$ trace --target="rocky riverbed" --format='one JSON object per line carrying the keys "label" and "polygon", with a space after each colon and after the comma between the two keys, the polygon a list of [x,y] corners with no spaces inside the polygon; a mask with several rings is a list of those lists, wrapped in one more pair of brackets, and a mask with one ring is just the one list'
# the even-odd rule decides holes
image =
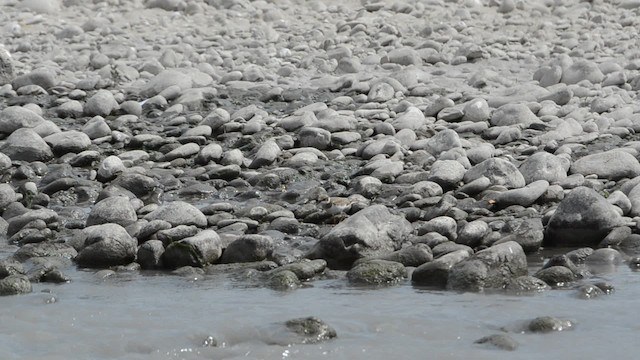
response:
{"label": "rocky riverbed", "polygon": [[[372,1],[122,0],[0,0],[2,32],[0,39],[0,228],[5,256],[0,262],[0,294],[29,294],[36,283],[72,283],[76,268],[88,269],[103,278],[129,272],[176,274],[198,278],[220,273],[239,275],[247,284],[286,292],[332,278],[354,286],[374,287],[410,283],[416,288],[441,291],[531,294],[569,288],[579,298],[589,299],[614,294],[613,285],[601,277],[621,266],[640,268],[640,142],[635,132],[640,130],[640,53],[637,49],[640,1],[584,1],[442,0],[379,2]],[[304,343],[333,339],[337,332],[316,318],[303,318],[283,323],[298,330],[310,323],[319,336],[296,341]],[[572,328],[570,320],[533,316],[525,331],[542,332]],[[516,349],[508,335],[488,335],[477,342],[509,350]]]}

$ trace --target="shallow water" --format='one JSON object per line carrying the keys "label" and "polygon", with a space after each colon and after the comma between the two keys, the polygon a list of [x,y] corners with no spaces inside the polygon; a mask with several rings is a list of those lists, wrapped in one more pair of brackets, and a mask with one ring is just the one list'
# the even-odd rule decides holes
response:
{"label": "shallow water", "polygon": [[[640,294],[640,273],[633,273],[625,266],[620,266],[616,272],[602,277],[616,287],[615,294],[591,300],[578,299],[573,290],[556,290],[528,296],[516,296],[501,294],[462,294],[413,288],[409,282],[387,288],[367,289],[350,287],[342,280],[321,280],[312,282],[312,286],[284,293],[262,288],[247,287],[245,282],[223,274],[195,279],[176,276],[139,273],[122,273],[102,280],[95,272],[67,270],[74,282],[65,285],[35,284],[33,294],[0,298],[0,354],[2,359],[358,359],[420,358],[449,359],[512,359],[563,358],[567,359],[626,358],[640,349],[636,339],[640,326],[635,315]],[[284,346],[266,344],[277,338],[275,324],[293,318],[311,315],[319,317],[337,329],[338,338],[322,344]],[[572,320],[575,324],[573,330],[550,334],[528,334],[516,332],[523,320],[549,315]],[[511,329],[511,335],[520,345],[515,353],[487,348],[473,342],[489,334],[501,332],[501,328]],[[203,347],[203,341],[210,335],[217,339],[219,347]]]}

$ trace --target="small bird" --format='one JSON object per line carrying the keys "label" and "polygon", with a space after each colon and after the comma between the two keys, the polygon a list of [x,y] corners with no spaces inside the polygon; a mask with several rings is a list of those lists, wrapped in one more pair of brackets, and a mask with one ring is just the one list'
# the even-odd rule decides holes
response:
{"label": "small bird", "polygon": [[334,222],[339,222],[343,220],[353,213],[356,207],[363,205],[368,205],[368,200],[360,195],[356,194],[348,197],[330,197],[326,195],[319,197],[317,201],[318,204],[324,213]]}
{"label": "small bird", "polygon": [[330,216],[341,215],[346,215],[350,211],[352,206],[355,202],[354,199],[342,197],[327,197],[323,199],[320,199],[318,203],[323,210]]}

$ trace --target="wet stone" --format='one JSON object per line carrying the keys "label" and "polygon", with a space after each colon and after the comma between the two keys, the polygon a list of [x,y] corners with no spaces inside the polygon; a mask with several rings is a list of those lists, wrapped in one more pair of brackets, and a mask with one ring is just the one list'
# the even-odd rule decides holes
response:
{"label": "wet stone", "polygon": [[549,316],[543,316],[534,319],[530,321],[527,327],[529,331],[536,333],[548,333],[553,332],[564,331],[572,329],[574,325],[570,320],[566,320],[553,317]]}
{"label": "wet stone", "polygon": [[406,271],[404,267],[401,263],[383,260],[369,260],[361,262],[353,267],[347,274],[347,277],[351,283],[356,284],[380,285],[397,283],[406,276]]}
{"label": "wet stone", "polygon": [[287,329],[300,337],[300,343],[307,344],[313,344],[326,341],[336,337],[337,335],[336,331],[330,326],[323,321],[315,317],[308,317],[306,318],[302,318],[292,319],[285,322],[285,325]]}
{"label": "wet stone", "polygon": [[510,351],[517,350],[518,344],[513,338],[506,334],[495,334],[486,336],[473,342],[477,344],[482,344],[489,345],[498,349]]}
{"label": "wet stone", "polygon": [[23,275],[18,274],[14,275],[10,275],[0,280],[0,296],[15,295],[28,293],[32,292],[32,286],[28,278]]}

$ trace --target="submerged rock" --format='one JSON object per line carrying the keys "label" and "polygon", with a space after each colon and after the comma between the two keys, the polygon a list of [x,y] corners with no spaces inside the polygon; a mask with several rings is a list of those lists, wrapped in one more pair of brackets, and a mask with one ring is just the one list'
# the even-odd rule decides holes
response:
{"label": "submerged rock", "polygon": [[309,317],[305,318],[298,318],[289,320],[285,322],[286,328],[297,336],[297,343],[308,344],[313,344],[323,342],[335,338],[337,335],[336,331],[330,326],[323,321],[315,317]]}
{"label": "submerged rock", "polygon": [[569,320],[565,320],[554,317],[548,316],[544,316],[533,319],[527,324],[527,329],[532,332],[539,333],[548,333],[553,332],[564,331],[569,330],[573,328],[573,323]]}
{"label": "submerged rock", "polygon": [[486,336],[473,342],[479,344],[483,344],[490,345],[493,347],[503,350],[513,351],[517,349],[518,344],[513,338],[506,334],[491,334],[493,335]]}
{"label": "submerged rock", "polygon": [[401,263],[390,261],[373,259],[375,260],[364,261],[353,267],[347,274],[347,279],[354,284],[363,284],[374,285],[391,284],[399,282],[402,279],[406,277],[407,273],[405,268]]}

